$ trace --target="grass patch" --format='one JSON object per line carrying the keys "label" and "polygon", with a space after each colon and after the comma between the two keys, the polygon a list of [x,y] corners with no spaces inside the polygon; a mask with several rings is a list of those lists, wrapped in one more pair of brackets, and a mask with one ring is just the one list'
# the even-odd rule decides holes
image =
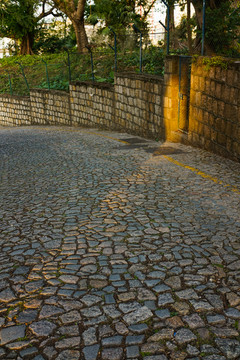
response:
{"label": "grass patch", "polygon": [[28,339],[28,337],[26,335],[25,337],[19,338],[18,337],[17,341],[27,341]]}
{"label": "grass patch", "polygon": [[[5,57],[0,60],[0,93],[10,93],[10,80],[12,89],[14,95],[28,95],[28,89],[20,67],[16,62],[20,62],[22,64],[29,88],[39,88],[48,89],[48,85],[51,89],[68,91],[69,85],[69,70],[67,56],[66,52],[54,54],[17,56]],[[96,49],[93,53],[94,79],[98,82],[103,82],[114,83],[114,54],[110,49],[104,48],[102,49]],[[73,51],[70,55],[70,59],[71,81],[92,81],[91,61],[90,54],[80,54]],[[147,74],[152,74],[162,76],[164,71],[164,51],[159,47],[151,46],[147,49],[143,50],[143,72]],[[123,50],[119,50],[118,57],[118,71],[122,72],[131,71],[139,73],[139,48],[133,51]],[[47,80],[47,73],[48,71],[49,84]],[[45,62],[47,63],[47,72]]]}

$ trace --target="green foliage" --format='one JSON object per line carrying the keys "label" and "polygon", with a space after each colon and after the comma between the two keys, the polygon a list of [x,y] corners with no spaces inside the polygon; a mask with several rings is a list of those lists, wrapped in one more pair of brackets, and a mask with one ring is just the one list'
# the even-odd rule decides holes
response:
{"label": "green foliage", "polygon": [[68,26],[63,22],[55,21],[48,25],[46,29],[45,25],[41,30],[39,30],[34,43],[33,50],[35,54],[51,54],[55,53],[62,52],[63,48],[74,49],[76,45],[76,37],[72,26]]}
{"label": "green foliage", "polygon": [[[143,50],[143,72],[146,73],[150,74],[163,75],[164,69],[164,57],[165,59],[164,51],[162,48],[154,46],[150,46],[149,48]],[[139,49],[135,49],[132,53],[122,54],[120,55],[121,70],[123,70],[127,68],[130,70],[134,71],[139,72],[139,65],[140,61],[139,56]]]}
{"label": "green foliage", "polygon": [[14,36],[15,39],[20,39],[29,32],[33,32],[35,25],[35,18],[34,13],[36,9],[38,4],[38,0],[2,0],[2,3],[0,7],[1,24],[0,28],[0,32],[1,36],[6,36],[11,38]]}
{"label": "green foliage", "polygon": [[209,7],[206,8],[206,41],[216,54],[223,54],[230,57],[240,53],[239,51],[240,35],[240,9],[239,4],[235,11],[233,7],[234,1],[224,1],[218,2],[218,6],[214,6],[213,8]]}
{"label": "green foliage", "polygon": [[3,74],[0,74],[0,85],[1,83],[0,93],[10,93],[10,86],[9,82],[8,75],[7,73]]}
{"label": "green foliage", "polygon": [[144,52],[144,55],[143,60],[144,58],[143,64],[144,68],[144,72],[151,74],[163,75],[164,69],[164,61],[165,57],[163,48],[151,46]]}
{"label": "green foliage", "polygon": [[176,311],[171,311],[170,314],[171,317],[177,316],[178,314],[178,312]]}
{"label": "green foliage", "polygon": [[5,36],[14,40],[20,43],[20,49],[16,47],[20,52],[22,54],[32,54],[32,47],[37,24],[39,19],[36,14],[36,11],[39,4],[40,0],[2,0],[2,3],[0,7],[0,15],[1,19],[0,30],[0,36]]}
{"label": "green foliage", "polygon": [[193,63],[196,63],[200,55],[196,54],[194,54],[191,59],[192,64]]}
{"label": "green foliage", "polygon": [[224,265],[222,264],[212,264],[215,266],[220,268],[224,268]]}
{"label": "green foliage", "polygon": [[142,357],[149,356],[153,355],[152,354],[151,352],[143,352],[141,351],[140,353]]}
{"label": "green foliage", "polygon": [[49,36],[45,36],[38,38],[34,45],[33,49],[35,53],[42,53],[46,54],[48,53],[52,54],[53,53],[62,52],[62,49],[69,46],[70,43],[73,47],[74,43],[73,39],[69,36],[65,38],[61,38],[57,35],[51,35]]}
{"label": "green foliage", "polygon": [[27,341],[28,339],[28,338],[26,335],[25,337],[19,338],[16,340],[20,342],[23,341]]}
{"label": "green foliage", "polygon": [[21,63],[24,66],[32,66],[38,64],[41,60],[42,59],[46,61],[48,63],[58,63],[62,61],[66,58],[66,53],[62,52],[63,53],[55,54],[43,54],[42,56],[36,55],[30,56],[32,55],[25,55],[19,56],[21,55],[15,56],[5,57],[1,59],[0,60],[0,69],[6,68],[5,69],[18,67],[19,65],[16,64],[17,61]]}
{"label": "green foliage", "polygon": [[96,14],[91,14],[91,16],[90,14],[86,20],[86,23],[94,26],[98,23],[98,15]]}
{"label": "green foliage", "polygon": [[[33,48],[35,37],[39,37],[42,38],[43,33],[42,31],[43,19],[50,14],[53,14],[54,7],[50,0],[44,2],[41,0],[2,0],[0,7],[0,15],[1,19],[0,28],[0,36],[10,38],[14,40],[16,45],[16,50],[21,54],[33,54]],[[42,6],[42,11],[38,11],[40,6]],[[49,38],[53,35],[48,33],[48,34]],[[46,3],[48,7],[45,11]],[[59,13],[55,16],[61,16]],[[55,40],[55,46],[56,44],[56,38]]]}
{"label": "green foliage", "polygon": [[227,69],[233,62],[233,60],[229,59],[219,56],[216,56],[212,57],[204,57],[202,60],[202,62],[205,66],[206,64],[206,69],[208,70],[212,67],[220,67],[223,69]]}
{"label": "green foliage", "polygon": [[149,2],[145,0],[95,0],[93,6],[91,6],[91,11],[87,19],[88,22],[94,25],[97,23],[97,19],[104,20],[105,25],[102,27],[105,28],[109,26],[113,28],[114,30],[119,36],[125,34],[128,29],[132,28],[133,23],[134,24],[143,31],[146,32],[147,30],[147,25],[146,20],[144,14],[142,17],[136,10],[136,6],[142,6],[143,12],[149,8]]}
{"label": "green foliage", "polygon": [[171,47],[170,52],[171,54],[182,55],[189,55],[189,51],[188,47],[189,47],[187,30],[188,22],[192,33],[194,33],[194,28],[196,28],[196,17],[195,15],[189,19],[189,23],[186,16],[187,15],[183,15],[180,22],[170,34],[170,45]]}
{"label": "green foliage", "polygon": [[[69,87],[69,83],[68,80],[64,79],[63,79],[61,75],[57,75],[54,79],[49,82],[50,86],[50,89],[57,90],[62,90],[67,91]],[[48,88],[48,83],[47,81],[43,81],[39,86],[41,88]]]}

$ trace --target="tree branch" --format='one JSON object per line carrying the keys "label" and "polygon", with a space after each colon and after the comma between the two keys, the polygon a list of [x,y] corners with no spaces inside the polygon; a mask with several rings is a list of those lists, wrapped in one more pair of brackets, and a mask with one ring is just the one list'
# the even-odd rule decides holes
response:
{"label": "tree branch", "polygon": [[59,12],[53,13],[52,11],[52,16],[57,17],[63,17],[63,13],[57,13]]}
{"label": "tree branch", "polygon": [[54,7],[52,8],[48,11],[47,12],[43,12],[37,17],[37,21],[38,21],[47,16],[51,14],[53,15],[53,10],[56,8]]}
{"label": "tree branch", "polygon": [[45,13],[45,8],[46,0],[43,0],[42,7],[42,13]]}
{"label": "tree branch", "polygon": [[77,11],[77,16],[79,19],[83,19],[85,6],[86,2],[86,0],[78,0]]}
{"label": "tree branch", "polygon": [[73,14],[76,12],[76,8],[74,2],[74,0],[53,0],[54,3],[57,8],[64,13],[71,19]]}
{"label": "tree branch", "polygon": [[143,19],[144,21],[151,10],[154,5],[156,1],[157,0],[152,0],[152,2],[149,6],[147,10],[144,11]]}

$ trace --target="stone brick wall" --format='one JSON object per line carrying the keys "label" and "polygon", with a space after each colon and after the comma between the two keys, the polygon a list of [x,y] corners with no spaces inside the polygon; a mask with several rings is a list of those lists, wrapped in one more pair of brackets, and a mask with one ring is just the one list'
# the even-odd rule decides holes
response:
{"label": "stone brick wall", "polygon": [[29,97],[22,96],[18,96],[4,95],[0,94],[0,125],[5,126],[31,125],[31,106]]}
{"label": "stone brick wall", "polygon": [[240,63],[238,62],[232,64],[226,69],[219,67],[212,67],[208,70],[202,63],[202,58],[200,58],[192,65],[191,80],[190,107],[189,126],[189,131],[188,138],[190,143],[221,155],[229,157],[240,161]]}
{"label": "stone brick wall", "polygon": [[96,127],[106,129],[115,129],[114,114],[115,110],[114,101],[114,86],[110,84],[101,83],[83,82],[75,82],[70,85],[70,99],[72,119],[72,124],[76,126],[79,125],[87,127]]}
{"label": "stone brick wall", "polygon": [[120,130],[129,132],[130,133],[142,136],[156,138],[165,138],[165,130],[163,101],[164,97],[164,83],[162,78],[156,76],[144,75],[140,75],[128,73],[124,74],[120,73],[115,73],[115,119],[116,125]]}
{"label": "stone brick wall", "polygon": [[30,94],[31,106],[32,124],[44,124],[55,125],[59,124],[66,125],[71,125],[71,120],[70,97],[67,92],[62,91],[39,89],[31,89]]}

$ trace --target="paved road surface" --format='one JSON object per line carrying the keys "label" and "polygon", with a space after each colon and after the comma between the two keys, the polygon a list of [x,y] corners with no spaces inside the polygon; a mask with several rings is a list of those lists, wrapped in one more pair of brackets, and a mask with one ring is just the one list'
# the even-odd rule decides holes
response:
{"label": "paved road surface", "polygon": [[0,316],[0,359],[114,360],[131,359],[158,360],[174,359],[209,360],[240,359],[240,207],[240,164],[197,149],[176,144],[148,141],[129,135],[76,128],[44,127],[6,128],[0,130]]}

